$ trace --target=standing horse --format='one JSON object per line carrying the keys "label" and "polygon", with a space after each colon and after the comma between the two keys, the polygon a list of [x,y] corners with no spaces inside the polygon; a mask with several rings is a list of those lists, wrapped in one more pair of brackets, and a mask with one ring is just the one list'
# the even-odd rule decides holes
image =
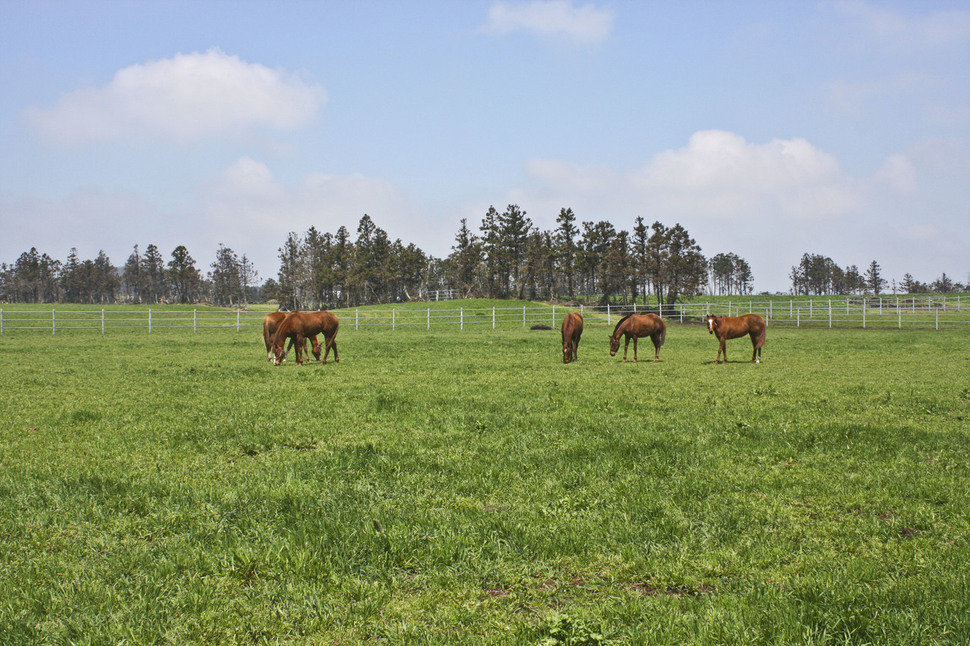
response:
{"label": "standing horse", "polygon": [[764,318],[755,314],[747,314],[736,317],[707,315],[707,321],[710,333],[716,335],[719,341],[719,348],[716,363],[719,364],[722,351],[724,356],[724,362],[727,363],[727,358],[725,340],[739,338],[749,334],[753,347],[752,362],[760,363],[761,355],[761,349],[764,345],[766,340],[766,323]]}
{"label": "standing horse", "polygon": [[297,365],[302,365],[302,356],[300,350],[304,343],[306,338],[314,339],[314,354],[319,358],[319,352],[320,344],[316,343],[315,336],[323,333],[325,341],[325,350],[320,363],[325,363],[332,347],[335,362],[340,362],[335,337],[339,327],[339,322],[336,316],[327,311],[307,312],[294,311],[289,313],[277,328],[273,341],[274,364],[279,365],[285,357],[284,345],[287,338],[295,339],[297,348]]}
{"label": "standing horse", "polygon": [[637,362],[637,338],[650,336],[655,347],[655,362],[659,360],[659,352],[665,341],[666,329],[666,324],[660,316],[651,313],[645,314],[632,313],[625,316],[617,323],[610,338],[610,356],[615,356],[619,348],[620,335],[625,335],[625,340],[623,361],[626,362],[627,350],[632,336],[634,343],[634,361]]}
{"label": "standing horse", "polygon": [[[274,360],[274,354],[272,348],[272,342],[279,324],[283,321],[287,314],[286,312],[276,311],[266,315],[263,322],[263,336],[269,362]],[[319,360],[320,350],[320,346],[315,337],[309,337],[312,344],[314,354]],[[292,349],[295,340],[291,338],[289,348]],[[303,350],[309,357],[309,353],[304,345]]]}
{"label": "standing horse", "polygon": [[562,335],[563,355],[563,363],[567,363],[578,360],[578,356],[577,351],[583,329],[583,317],[578,313],[572,312],[567,314],[562,323],[561,331]]}

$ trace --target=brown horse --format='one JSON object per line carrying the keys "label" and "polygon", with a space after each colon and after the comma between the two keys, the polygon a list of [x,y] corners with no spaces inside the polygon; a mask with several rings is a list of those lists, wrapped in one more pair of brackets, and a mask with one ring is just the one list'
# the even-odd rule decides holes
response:
{"label": "brown horse", "polygon": [[760,363],[761,355],[761,349],[764,345],[766,340],[766,323],[764,318],[755,314],[747,314],[736,317],[707,315],[707,321],[710,333],[716,335],[719,341],[719,348],[716,363],[720,364],[720,357],[723,352],[725,364],[727,360],[725,340],[739,338],[749,334],[753,347],[752,362]]}
{"label": "brown horse", "polygon": [[583,329],[583,317],[578,313],[572,312],[567,314],[562,323],[561,331],[562,335],[563,355],[563,363],[567,363],[578,360],[578,356],[577,351]]}
{"label": "brown horse", "polygon": [[[274,354],[272,350],[272,342],[277,328],[286,316],[286,312],[277,311],[266,315],[263,322],[263,336],[269,362],[274,360]],[[320,345],[317,341],[315,335],[309,339],[311,341],[314,355],[319,359],[320,351]],[[292,349],[295,341],[291,337],[289,349]],[[309,353],[304,344],[303,350],[309,357]]]}
{"label": "brown horse", "polygon": [[297,365],[302,365],[302,357],[300,349],[305,343],[306,338],[314,339],[314,353],[319,359],[319,352],[320,344],[316,343],[315,338],[317,334],[324,334],[325,349],[320,363],[325,363],[332,347],[335,362],[340,362],[335,337],[339,327],[339,322],[336,316],[327,311],[307,312],[292,311],[285,318],[279,325],[273,339],[274,364],[279,365],[285,357],[284,346],[287,338],[295,338],[297,351]]}
{"label": "brown horse", "polygon": [[637,362],[637,342],[640,337],[650,337],[655,347],[655,362],[659,360],[659,352],[665,341],[666,329],[666,324],[660,316],[651,313],[645,314],[632,313],[625,316],[617,323],[610,338],[610,356],[615,356],[619,348],[620,335],[625,335],[625,342],[623,359],[625,363],[631,336],[634,342],[634,361]]}

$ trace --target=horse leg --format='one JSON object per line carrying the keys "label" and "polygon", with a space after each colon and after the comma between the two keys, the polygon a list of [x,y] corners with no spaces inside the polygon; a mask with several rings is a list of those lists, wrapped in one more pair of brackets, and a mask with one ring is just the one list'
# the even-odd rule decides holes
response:
{"label": "horse leg", "polygon": [[719,339],[719,346],[716,364],[719,364],[722,352],[723,352],[725,365],[727,363],[726,346],[726,339],[721,338],[723,339]]}
{"label": "horse leg", "polygon": [[625,339],[623,362],[627,362],[627,353],[629,345],[630,340],[630,336],[626,336]]}
{"label": "horse leg", "polygon": [[335,334],[328,337],[324,333],[325,339],[325,350],[324,355],[322,361],[325,365],[328,355],[332,347],[334,354],[334,361],[339,362],[336,343],[335,338]]}
{"label": "horse leg", "polygon": [[659,353],[660,347],[657,342],[656,338],[652,338],[655,348],[655,357],[654,362],[659,362]]}
{"label": "horse leg", "polygon": [[634,349],[634,362],[638,362],[638,337],[634,335],[633,339]]}
{"label": "horse leg", "polygon": [[751,336],[753,348],[752,363],[760,363],[760,348],[758,344],[758,340],[756,335],[752,332]]}
{"label": "horse leg", "polygon": [[578,360],[578,344],[579,342],[578,339],[572,342],[572,361],[574,362]]}
{"label": "horse leg", "polygon": [[302,365],[303,361],[303,353],[306,349],[306,340],[302,333],[298,332],[295,335],[296,365]]}

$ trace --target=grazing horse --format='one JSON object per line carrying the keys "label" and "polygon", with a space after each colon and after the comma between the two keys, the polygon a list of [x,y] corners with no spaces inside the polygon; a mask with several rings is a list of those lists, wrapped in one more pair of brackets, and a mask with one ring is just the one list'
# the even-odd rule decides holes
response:
{"label": "grazing horse", "polygon": [[[279,324],[283,321],[286,316],[286,312],[278,311],[266,315],[263,322],[263,336],[269,362],[274,360],[274,354],[272,350],[272,342]],[[315,336],[308,339],[311,341],[314,355],[319,359],[320,351],[320,346]],[[295,340],[291,338],[289,348],[292,349]],[[304,344],[303,351],[309,356]]]}
{"label": "grazing horse", "polygon": [[567,363],[578,360],[577,349],[583,329],[583,317],[578,313],[572,312],[567,314],[562,323],[561,331],[562,335],[563,355],[563,363]]}
{"label": "grazing horse", "polygon": [[625,341],[623,361],[626,362],[627,350],[632,336],[634,344],[634,361],[637,362],[637,342],[640,337],[650,336],[655,347],[655,362],[659,360],[659,352],[665,341],[666,329],[666,324],[660,316],[651,313],[645,314],[632,313],[625,316],[617,323],[610,338],[610,356],[615,356],[619,348],[620,336],[625,335]]}
{"label": "grazing horse", "polygon": [[719,348],[716,363],[720,364],[720,357],[723,352],[725,364],[727,360],[725,340],[739,338],[749,334],[753,347],[752,362],[760,363],[761,355],[761,349],[764,345],[766,340],[766,323],[764,318],[755,314],[747,314],[736,317],[707,315],[707,321],[710,333],[716,335],[719,341]]}
{"label": "grazing horse", "polygon": [[302,357],[300,349],[304,345],[306,337],[314,340],[314,354],[319,358],[319,352],[320,344],[315,342],[316,335],[323,334],[325,341],[325,349],[320,363],[325,363],[332,347],[335,362],[340,362],[335,337],[339,327],[339,322],[336,316],[327,311],[307,312],[292,311],[286,317],[278,326],[273,341],[274,364],[279,365],[285,357],[284,345],[287,338],[295,339],[297,351],[297,365],[302,365]]}

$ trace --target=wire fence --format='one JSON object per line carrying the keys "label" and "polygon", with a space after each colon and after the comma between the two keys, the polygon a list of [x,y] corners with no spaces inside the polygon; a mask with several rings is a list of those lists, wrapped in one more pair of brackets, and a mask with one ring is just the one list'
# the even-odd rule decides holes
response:
{"label": "wire fence", "polygon": [[[772,326],[820,328],[861,328],[868,329],[939,328],[970,324],[970,297],[958,295],[924,297],[855,297],[832,299],[746,300],[677,304],[672,306],[616,305],[594,306],[534,305],[477,308],[406,307],[347,309],[334,310],[344,329],[365,330],[372,328],[404,329],[454,327],[461,329],[547,326],[555,329],[568,312],[581,312],[588,322],[611,325],[625,314],[651,312],[661,315],[670,323],[702,323],[707,315],[734,315],[754,313],[764,316]],[[261,329],[266,311],[146,308],[131,306],[94,310],[74,309],[0,308],[0,336],[19,331],[58,333],[80,330],[98,330],[101,334],[137,330],[149,333],[166,329],[192,330],[233,329],[237,331]]]}

